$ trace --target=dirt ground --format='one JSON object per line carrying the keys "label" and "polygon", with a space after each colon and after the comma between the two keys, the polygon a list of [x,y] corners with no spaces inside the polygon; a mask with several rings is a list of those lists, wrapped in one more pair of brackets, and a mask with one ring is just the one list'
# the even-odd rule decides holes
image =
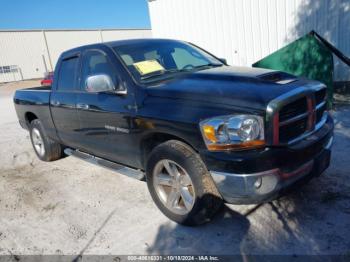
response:
{"label": "dirt ground", "polygon": [[292,255],[313,254],[350,254],[350,105],[339,106],[333,113],[336,123],[335,137],[331,167],[322,176],[299,188],[293,193],[273,202],[257,206],[239,206],[227,205],[211,223],[195,228],[180,226],[170,221],[160,213],[152,201],[145,183],[118,174],[71,157],[49,163],[39,161],[34,154],[30,142],[28,133],[19,127],[12,100],[13,91],[20,87],[37,85],[39,81],[28,81],[0,86],[0,254],[6,255],[15,254],[165,254],[284,254]]}

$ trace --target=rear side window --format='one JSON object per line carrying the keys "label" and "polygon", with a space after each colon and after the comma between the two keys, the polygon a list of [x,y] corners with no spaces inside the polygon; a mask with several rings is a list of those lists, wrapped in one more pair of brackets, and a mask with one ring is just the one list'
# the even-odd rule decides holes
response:
{"label": "rear side window", "polygon": [[58,85],[57,89],[61,91],[63,91],[74,90],[76,82],[78,69],[78,64],[79,60],[78,57],[71,57],[73,58],[66,59],[61,62],[61,65],[58,78]]}

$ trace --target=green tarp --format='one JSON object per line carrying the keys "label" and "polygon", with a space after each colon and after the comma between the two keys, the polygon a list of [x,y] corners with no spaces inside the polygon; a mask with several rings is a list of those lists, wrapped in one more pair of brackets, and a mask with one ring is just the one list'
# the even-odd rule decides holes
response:
{"label": "green tarp", "polygon": [[251,66],[256,67],[265,68],[283,71],[298,76],[302,76],[322,82],[327,85],[328,91],[328,104],[331,106],[333,94],[333,59],[332,52],[313,35],[312,34],[308,34],[260,60]]}

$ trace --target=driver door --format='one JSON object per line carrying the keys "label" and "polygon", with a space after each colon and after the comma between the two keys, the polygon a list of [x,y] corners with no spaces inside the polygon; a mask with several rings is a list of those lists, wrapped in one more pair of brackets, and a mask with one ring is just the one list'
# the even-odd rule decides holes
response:
{"label": "driver door", "polygon": [[132,156],[135,152],[131,152],[130,148],[134,148],[130,145],[131,141],[129,132],[134,112],[132,105],[134,100],[132,95],[127,93],[122,95],[119,95],[112,91],[106,92],[97,92],[90,90],[86,85],[86,81],[89,76],[106,75],[111,79],[115,88],[120,82],[117,68],[113,65],[105,52],[101,50],[85,50],[82,60],[80,91],[77,97],[77,109],[80,125],[79,131],[82,143],[82,150],[97,156],[127,165],[132,163]]}

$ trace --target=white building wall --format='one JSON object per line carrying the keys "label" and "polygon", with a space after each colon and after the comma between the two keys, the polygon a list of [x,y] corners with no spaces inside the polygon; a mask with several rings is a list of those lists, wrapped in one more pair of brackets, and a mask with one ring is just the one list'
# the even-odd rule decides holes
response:
{"label": "white building wall", "polygon": [[47,31],[45,33],[49,51],[52,62],[51,62],[53,67],[55,66],[58,59],[61,53],[66,50],[83,45],[101,42],[100,34],[99,31]]}
{"label": "white building wall", "polygon": [[42,32],[0,32],[0,67],[5,66],[16,66],[20,65],[16,72],[0,72],[0,82],[4,82],[15,81],[23,79],[42,77],[45,70],[44,58],[48,62],[48,55],[46,49]]}
{"label": "white building wall", "polygon": [[140,30],[134,29],[136,30],[102,30],[101,32],[103,41],[105,42],[110,41],[125,39],[140,38],[148,38],[152,37],[151,30]]}
{"label": "white building wall", "polygon": [[[346,55],[350,56],[350,0],[345,0],[149,0],[149,6],[153,37],[172,38],[190,41],[206,49],[219,57],[225,57],[230,64],[248,66],[307,33],[313,29],[332,43]],[[335,58],[335,80],[350,80],[350,69]]]}
{"label": "white building wall", "polygon": [[[87,44],[110,41],[125,39],[151,37],[151,30],[147,29],[127,29],[115,30],[110,29],[106,30],[47,30],[43,31],[39,30],[27,31],[0,31],[0,82],[7,82],[16,81],[24,79],[42,78],[45,72],[53,70],[60,54],[64,51],[75,47]],[[11,72],[4,72],[1,69],[5,66],[15,66]]]}

